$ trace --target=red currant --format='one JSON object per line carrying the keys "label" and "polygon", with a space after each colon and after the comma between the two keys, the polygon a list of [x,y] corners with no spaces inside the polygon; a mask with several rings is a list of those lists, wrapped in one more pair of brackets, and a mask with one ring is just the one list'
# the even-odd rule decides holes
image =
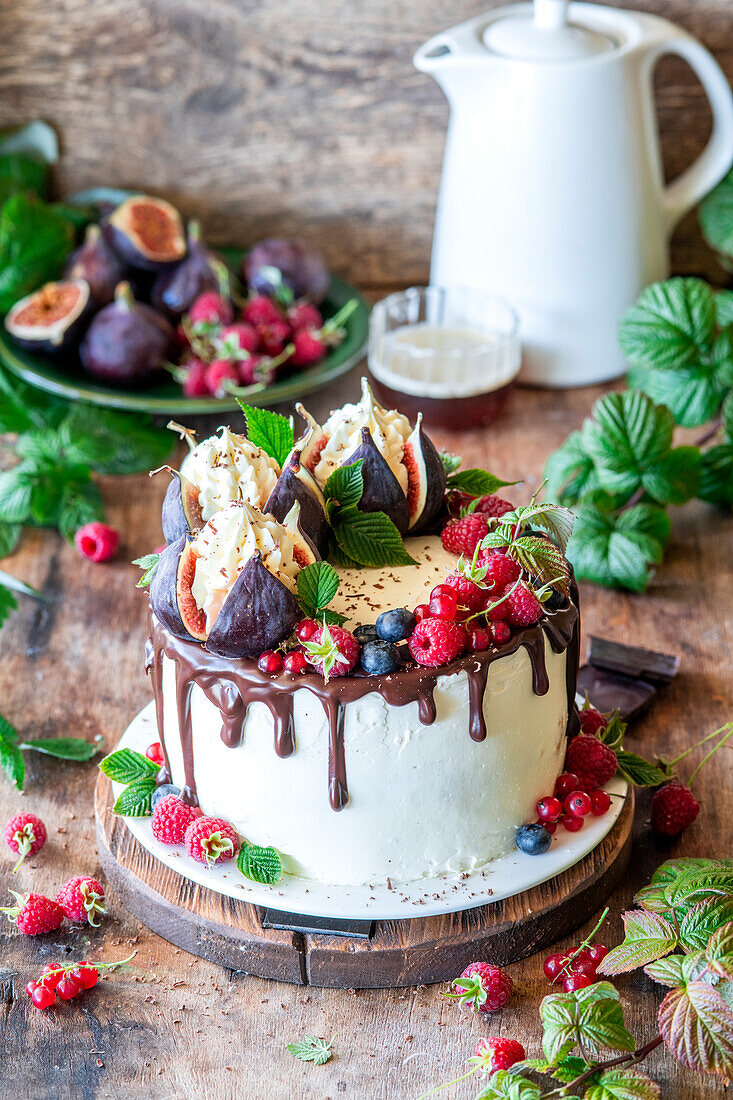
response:
{"label": "red currant", "polygon": [[590,958],[579,955],[573,962],[570,969],[570,973],[585,975],[595,980],[597,966]]}
{"label": "red currant", "polygon": [[429,603],[429,615],[452,622],[456,620],[457,612],[457,601],[453,591],[449,593],[432,594]]}
{"label": "red currant", "polygon": [[430,599],[444,595],[456,597],[456,590],[451,585],[445,584],[438,584],[431,590]]}
{"label": "red currant", "polygon": [[560,953],[554,953],[546,957],[543,964],[543,968],[545,975],[550,982],[553,982],[558,976],[568,960],[568,956]]}
{"label": "red currant", "polygon": [[69,976],[65,976],[58,984],[56,991],[57,995],[64,1000],[69,1000],[76,996],[80,991],[80,986]]}
{"label": "red currant", "polygon": [[557,822],[561,816],[563,807],[559,799],[552,796],[547,796],[540,799],[536,804],[536,810],[538,818],[544,823],[551,822]]}
{"label": "red currant", "polygon": [[55,1001],[55,995],[52,990],[42,985],[36,987],[31,994],[31,1000],[35,1007],[41,1010],[49,1008]]}
{"label": "red currant", "polygon": [[574,773],[562,773],[558,778],[555,784],[554,795],[560,799],[563,800],[570,794],[578,789],[579,785],[579,781],[578,776]]}
{"label": "red currant", "polygon": [[34,980],[30,980],[27,984],[26,991],[29,996],[32,996],[33,991],[39,986],[39,982]]}
{"label": "red currant", "polygon": [[568,832],[579,832],[583,827],[584,822],[582,817],[576,817],[572,815],[566,814],[561,818],[561,823]]}
{"label": "red currant", "polygon": [[260,656],[258,660],[258,667],[261,671],[269,673],[277,673],[283,668],[283,660],[282,655],[274,651],[264,651]]}
{"label": "red currant", "polygon": [[161,742],[154,742],[147,747],[145,754],[146,757],[159,766],[164,765],[164,757]]}
{"label": "red currant", "polygon": [[577,817],[584,817],[591,811],[591,800],[588,794],[579,790],[575,790],[566,797],[564,801],[564,809],[567,814]]}
{"label": "red currant", "polygon": [[582,973],[569,973],[563,980],[563,988],[565,992],[573,992],[585,988],[593,983],[591,978],[587,975]]}
{"label": "red currant", "polygon": [[318,629],[318,625],[313,619],[304,619],[297,625],[296,632],[299,641],[304,642],[311,639]]}
{"label": "red currant", "polygon": [[419,604],[414,608],[414,612],[416,619],[418,622],[425,618],[430,616],[430,609],[428,604]]}
{"label": "red currant", "polygon": [[590,945],[587,950],[589,959],[594,963],[596,968],[608,953],[609,949],[604,945],[599,943],[595,943]]}
{"label": "red currant", "polygon": [[497,645],[505,644],[511,638],[511,629],[504,621],[492,621],[488,628],[493,642]]}
{"label": "red currant", "polygon": [[82,990],[90,989],[98,982],[98,971],[87,963],[83,961],[78,964],[77,968],[72,971],[69,976],[79,987]]}
{"label": "red currant", "polygon": [[283,666],[286,671],[296,674],[302,673],[307,668],[307,661],[304,654],[300,651],[296,650],[287,654],[283,661]]}
{"label": "red currant", "polygon": [[472,651],[481,651],[487,649],[491,642],[491,637],[489,633],[486,629],[480,627],[469,630],[469,645]]}
{"label": "red currant", "polygon": [[608,793],[602,790],[596,790],[591,793],[591,811],[594,816],[602,816],[609,810],[611,803],[611,799]]}
{"label": "red currant", "polygon": [[539,820],[535,823],[541,825],[552,835],[555,833],[558,825],[558,821],[547,821]]}
{"label": "red currant", "polygon": [[54,990],[65,974],[64,968],[57,963],[51,963],[46,965],[43,969],[39,983],[49,988]]}

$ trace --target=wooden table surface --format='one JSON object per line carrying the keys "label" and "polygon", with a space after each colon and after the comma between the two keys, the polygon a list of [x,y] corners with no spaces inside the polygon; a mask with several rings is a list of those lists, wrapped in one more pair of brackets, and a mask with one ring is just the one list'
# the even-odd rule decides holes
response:
{"label": "wooden table surface", "polygon": [[[295,987],[222,970],[172,947],[131,918],[111,895],[110,913],[99,929],[69,930],[31,940],[5,925],[0,933],[0,1094],[6,1097],[146,1100],[152,1096],[267,1099],[358,1097],[362,1100],[407,1100],[461,1072],[479,1037],[493,1032],[521,1039],[531,1057],[540,1054],[537,1007],[547,989],[538,955],[510,968],[516,989],[510,1006],[487,1023],[444,1000],[440,986],[354,992]],[[133,587],[138,571],[127,562],[160,544],[159,504],[165,484],[139,477],[105,481],[110,519],[121,531],[122,543],[115,562],[99,566],[84,561],[53,532],[31,531],[4,567],[54,598],[47,607],[26,600],[3,629],[0,668],[0,709],[26,736],[103,735],[108,752],[133,715],[151,698],[143,667],[146,597]],[[584,631],[682,654],[681,675],[631,733],[630,746],[647,754],[674,753],[731,717],[731,689],[733,520],[698,502],[675,510],[668,556],[646,595],[626,595],[582,585]],[[92,804],[96,766],[67,764],[27,753],[27,789],[23,797],[0,779],[2,822],[22,808],[37,811],[49,827],[49,844],[11,880],[9,854],[2,856],[6,886],[52,893],[73,873],[98,873]],[[526,477],[517,499],[525,499],[537,483],[546,456],[583,418],[600,389],[560,393],[519,390],[507,418],[488,431],[460,436],[436,433],[436,442],[508,478]],[[613,896],[604,942],[619,942],[620,912],[661,861],[672,855],[730,856],[732,754],[723,751],[698,788],[703,808],[698,820],[678,842],[664,842],[649,833],[647,795],[639,798],[633,855],[626,883]],[[113,975],[83,997],[43,1014],[32,1008],[23,988],[47,961],[66,957],[121,958],[138,950],[131,971]],[[647,1064],[669,1100],[723,1095],[721,1081],[681,1071],[662,1047]],[[641,1043],[655,1034],[659,987],[638,973],[618,982],[632,1031]],[[334,1035],[334,1058],[323,1068],[296,1061],[284,1048],[303,1034]],[[358,373],[310,403],[316,415],[357,394]],[[457,1100],[473,1097],[479,1088],[469,1081],[443,1094]],[[588,912],[585,930],[590,930],[597,914]]]}

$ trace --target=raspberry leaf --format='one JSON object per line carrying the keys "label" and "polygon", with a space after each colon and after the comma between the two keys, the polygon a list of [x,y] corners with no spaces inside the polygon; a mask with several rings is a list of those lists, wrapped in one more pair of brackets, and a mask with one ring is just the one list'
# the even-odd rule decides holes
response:
{"label": "raspberry leaf", "polygon": [[659,1028],[665,1042],[677,1060],[688,1068],[705,1072],[718,1073],[725,1077],[733,1077],[733,1010],[712,986],[702,981],[692,981],[685,987],[672,989],[665,997],[660,1006],[658,1016]]}
{"label": "raspberry leaf", "polygon": [[733,922],[729,921],[716,929],[708,942],[705,952],[710,972],[719,977],[733,982]]}
{"label": "raspberry leaf", "polygon": [[634,753],[618,750],[616,754],[620,773],[635,786],[646,787],[656,787],[663,783],[667,777],[661,769]]}
{"label": "raspberry leaf", "polygon": [[684,978],[682,968],[684,956],[680,955],[670,955],[665,958],[653,961],[644,967],[644,972],[654,980],[668,987],[674,987],[684,984]]}
{"label": "raspberry leaf", "polygon": [[634,591],[643,591],[649,579],[651,567],[661,561],[671,525],[668,517],[662,508],[651,504],[640,503],[620,513],[615,513],[612,501],[604,495],[595,495],[594,499],[577,507],[575,526],[567,550],[568,557],[574,566],[578,577],[606,585],[624,587]]}
{"label": "raspberry leaf", "polygon": [[139,779],[127,786],[117,799],[113,807],[113,813],[120,816],[141,817],[152,815],[151,798],[157,786],[155,777]]}
{"label": "raspberry leaf", "polygon": [[335,1036],[329,1042],[322,1038],[306,1035],[302,1040],[287,1045],[287,1050],[295,1057],[303,1061],[313,1062],[317,1065],[322,1065],[329,1061],[332,1055],[332,1047]]}
{"label": "raspberry leaf", "polygon": [[680,923],[679,939],[683,947],[688,950],[702,950],[706,948],[712,934],[722,925],[733,920],[733,897],[723,899],[708,899],[694,904],[685,914]]}
{"label": "raspberry leaf", "polygon": [[329,476],[324,487],[324,495],[329,505],[329,514],[336,508],[346,508],[357,505],[361,499],[363,492],[363,477],[362,472],[363,460],[359,459],[354,463],[336,468]]}
{"label": "raspberry leaf", "polygon": [[595,1082],[584,1092],[585,1100],[655,1100],[661,1095],[659,1086],[639,1070],[610,1069],[602,1073]]}
{"label": "raspberry leaf", "polygon": [[543,999],[540,1006],[540,1013],[544,1027],[543,1048],[547,1060],[553,1064],[563,1061],[574,1047],[579,1046],[593,1054],[597,1054],[599,1047],[605,1047],[615,1050],[630,1051],[634,1049],[634,1041],[624,1024],[623,1013],[618,993],[610,983],[602,981],[575,992],[551,994]]}
{"label": "raspberry leaf", "polygon": [[103,759],[99,766],[102,773],[115,782],[126,784],[142,779],[155,777],[159,769],[158,765],[142,754],[126,748],[111,753]]}
{"label": "raspberry leaf", "polygon": [[[297,578],[297,588],[298,598],[305,615],[312,618],[319,617],[321,613],[334,598],[339,586],[339,578],[334,568],[327,561],[317,561],[301,569]],[[342,616],[335,617],[344,620]]]}
{"label": "raspberry leaf", "polygon": [[710,448],[701,454],[701,475],[699,495],[701,499],[713,504],[733,506],[733,444],[726,442]]}
{"label": "raspberry leaf", "polygon": [[269,885],[276,884],[282,878],[283,872],[280,854],[273,846],[264,847],[248,844],[243,844],[237,857],[237,866],[244,877],[257,882]]}
{"label": "raspberry leaf", "polygon": [[619,340],[623,352],[632,365],[666,369],[678,369],[691,366],[699,361],[701,353],[711,342],[715,327],[715,304],[712,290],[703,280],[696,278],[674,278],[652,284],[644,290],[635,304],[623,316],[620,327]]}
{"label": "raspberry leaf", "polygon": [[562,1083],[570,1084],[587,1069],[587,1064],[584,1059],[576,1056],[569,1056],[554,1064],[544,1059],[527,1059],[523,1064],[539,1073],[546,1073]]}
{"label": "raspberry leaf", "polygon": [[[525,1077],[518,1076],[513,1070],[498,1070],[491,1077],[489,1081],[477,1096],[475,1100],[541,1100],[540,1088]],[[567,1100],[574,1100],[570,1096]]]}
{"label": "raspberry leaf", "polygon": [[450,473],[447,479],[447,490],[458,490],[474,497],[493,494],[499,489],[518,483],[504,481],[484,469],[472,468]]}
{"label": "raspberry leaf", "polygon": [[339,509],[332,519],[332,531],[337,544],[346,556],[361,566],[376,567],[386,565],[403,565],[416,564],[403,545],[402,537],[392,521],[382,512],[363,512],[354,506]]}
{"label": "raspberry leaf", "polygon": [[678,946],[678,940],[674,927],[658,913],[642,910],[634,910],[623,913],[625,936],[623,943],[609,952],[599,965],[598,972],[612,976],[635,969],[665,956]]}
{"label": "raspberry leaf", "polygon": [[294,445],[294,433],[292,419],[266,409],[249,406],[238,400],[241,409],[245,416],[248,438],[253,445],[260,447],[282,467]]}
{"label": "raspberry leaf", "polygon": [[700,205],[698,213],[701,228],[704,236],[710,246],[725,257],[733,257],[733,167],[706,197]]}
{"label": "raspberry leaf", "polygon": [[572,506],[588,493],[600,488],[600,484],[593,459],[589,456],[583,444],[582,435],[578,430],[570,434],[564,444],[549,457],[545,466],[544,474],[547,496],[565,506]]}
{"label": "raspberry leaf", "polygon": [[452,454],[448,452],[439,452],[439,456],[443,465],[446,475],[450,475],[456,472],[460,466],[462,461],[461,457]]}

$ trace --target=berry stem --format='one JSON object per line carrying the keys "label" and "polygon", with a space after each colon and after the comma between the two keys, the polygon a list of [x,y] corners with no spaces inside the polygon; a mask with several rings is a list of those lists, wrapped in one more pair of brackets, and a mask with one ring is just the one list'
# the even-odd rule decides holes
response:
{"label": "berry stem", "polygon": [[621,1066],[625,1068],[630,1068],[641,1062],[658,1047],[663,1043],[662,1035],[658,1035],[640,1048],[628,1054],[622,1055],[603,1063],[597,1063],[591,1066],[573,1081],[563,1084],[540,1096],[537,1100],[550,1100],[555,1097],[560,1097],[577,1092],[579,1087],[598,1072]]}
{"label": "berry stem", "polygon": [[703,758],[693,771],[688,780],[688,786],[690,786],[695,777],[708,760],[728,741],[733,734],[733,723],[728,723],[726,727],[721,728],[726,731],[720,740]]}
{"label": "berry stem", "polygon": [[322,334],[329,335],[337,331],[351,315],[358,306],[358,300],[355,297],[346,303],[329,319],[325,322],[321,330]]}
{"label": "berry stem", "polygon": [[[711,740],[723,734],[727,737],[733,729],[733,722],[729,722],[718,729],[707,735],[687,749],[671,761],[666,762],[666,768],[672,768],[682,760]],[[719,747],[717,745],[713,752]],[[697,771],[704,761],[699,765]]]}
{"label": "berry stem", "polygon": [[464,1080],[468,1078],[478,1071],[481,1067],[481,1063],[479,1063],[466,1073],[440,1085],[420,1095],[416,1100],[425,1100],[425,1098],[435,1094],[440,1091]]}
{"label": "berry stem", "polygon": [[579,955],[586,947],[589,947],[591,942],[604,923],[610,910],[607,905],[603,911],[597,923],[593,929],[585,939],[581,943],[573,954],[569,957],[567,961],[553,980],[552,984],[555,984],[559,978],[561,978]]}

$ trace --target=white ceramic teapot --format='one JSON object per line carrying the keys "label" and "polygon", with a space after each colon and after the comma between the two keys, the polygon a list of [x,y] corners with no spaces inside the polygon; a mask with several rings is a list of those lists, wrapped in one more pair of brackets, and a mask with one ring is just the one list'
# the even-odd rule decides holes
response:
{"label": "white ceramic teapot", "polygon": [[[616,340],[619,318],[645,285],[668,275],[668,240],[675,223],[725,174],[733,159],[733,98],[723,73],[707,49],[665,19],[588,3],[537,0],[503,7],[438,34],[415,53],[415,66],[438,80],[450,103],[451,111],[434,236],[431,273],[432,284],[473,286],[505,297],[520,312],[524,350],[523,379],[550,386],[582,385],[615,377],[626,369]],[[698,74],[713,107],[713,134],[698,160],[668,186],[663,182],[652,89],[654,63],[665,53],[680,54]]]}

